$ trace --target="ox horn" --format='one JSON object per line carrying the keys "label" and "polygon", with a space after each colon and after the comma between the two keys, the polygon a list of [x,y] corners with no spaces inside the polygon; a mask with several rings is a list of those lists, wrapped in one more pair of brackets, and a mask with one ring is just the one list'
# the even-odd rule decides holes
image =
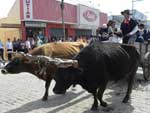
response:
{"label": "ox horn", "polygon": [[25,53],[23,52],[17,52],[20,54],[25,55]]}
{"label": "ox horn", "polygon": [[64,59],[66,60],[59,60],[59,62],[57,64],[58,67],[64,68],[71,67],[71,66],[77,68],[78,68],[78,61],[76,60],[68,60]]}

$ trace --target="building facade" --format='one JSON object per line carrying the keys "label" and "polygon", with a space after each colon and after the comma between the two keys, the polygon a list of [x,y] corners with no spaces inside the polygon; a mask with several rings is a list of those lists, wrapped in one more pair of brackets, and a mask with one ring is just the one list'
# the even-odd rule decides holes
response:
{"label": "building facade", "polygon": [[[63,30],[60,3],[60,1],[54,0],[16,0],[16,1],[10,11],[7,18],[1,19],[0,20],[0,28],[11,28],[11,26],[17,30],[14,32],[18,32],[18,35],[14,35],[13,34],[15,33],[11,33],[13,36],[3,37],[1,37],[5,39],[13,37],[22,38],[20,39],[26,40],[28,36],[29,37],[35,37],[41,33],[48,38],[52,37],[53,36],[58,37],[62,37],[63,35]],[[71,36],[73,37],[78,36],[95,34],[96,33],[96,29],[102,25],[102,24],[107,23],[107,14],[105,13],[100,12],[98,9],[94,9],[90,7],[79,4],[78,5],[74,5],[66,3],[64,3],[64,15],[65,31],[66,37],[70,37]],[[5,21],[7,20],[11,20],[12,21],[7,22]],[[2,33],[6,35],[6,32]],[[13,39],[14,38],[10,39],[13,40]]]}
{"label": "building facade", "polygon": [[[43,32],[46,37],[53,37],[51,36],[59,37],[63,36],[62,23],[61,13],[60,2],[55,0],[20,0],[20,18],[21,22],[22,38],[25,39],[30,36],[35,36],[41,31]],[[66,35],[67,37],[72,36],[77,36],[94,34],[94,32],[102,24],[107,22],[107,14],[103,13],[102,14],[99,10],[88,7],[80,4],[78,5],[73,5],[66,3],[64,5],[64,18]]]}

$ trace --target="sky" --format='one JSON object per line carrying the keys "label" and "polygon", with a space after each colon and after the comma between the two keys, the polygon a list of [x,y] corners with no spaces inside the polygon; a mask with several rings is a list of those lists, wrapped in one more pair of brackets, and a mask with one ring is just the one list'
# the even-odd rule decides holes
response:
{"label": "sky", "polygon": [[6,17],[9,11],[13,5],[15,1],[16,0],[0,0],[0,18]]}
{"label": "sky", "polygon": [[[98,8],[100,11],[108,13],[108,15],[116,15],[121,14],[119,13],[125,9],[132,9],[132,0],[64,0],[66,2],[73,3],[71,4],[76,4],[78,3],[83,4],[96,8]],[[133,3],[134,9],[136,9],[146,14],[149,18],[150,20],[150,13],[149,2],[150,0],[133,0],[134,1]],[[16,0],[0,0],[0,18],[6,17],[8,13],[15,1]]]}
{"label": "sky", "polygon": [[[108,15],[119,15],[121,11],[122,11],[126,9],[132,9],[132,0],[65,0],[65,1],[69,1],[69,2],[71,1],[75,3],[75,2],[86,4],[92,7],[94,7],[100,9],[100,11],[108,13]],[[133,0],[134,1],[133,4],[133,8],[139,10],[139,11],[144,13],[145,14],[149,17],[150,17],[150,11],[149,4],[150,0]]]}

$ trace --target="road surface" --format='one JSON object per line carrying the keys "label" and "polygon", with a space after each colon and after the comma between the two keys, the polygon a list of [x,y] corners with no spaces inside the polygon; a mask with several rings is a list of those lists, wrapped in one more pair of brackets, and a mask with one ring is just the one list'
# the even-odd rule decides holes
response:
{"label": "road surface", "polygon": [[[95,113],[90,110],[90,108],[93,102],[93,99],[91,95],[80,87],[81,86],[78,86],[74,89],[70,88],[65,95],[57,95],[53,94],[52,89],[55,83],[56,82],[52,81],[49,92],[49,97],[48,101],[44,102],[41,99],[44,93],[44,81],[40,80],[33,75],[28,73],[24,73],[12,75],[8,74],[9,75],[2,75],[0,72],[0,113]],[[121,81],[117,84],[111,83],[108,84],[107,89],[105,92],[104,96],[104,100],[108,103],[108,107],[104,108],[104,107],[99,106],[99,111],[95,112],[98,113],[150,113],[150,82],[143,81],[142,72],[139,68],[137,77],[135,81],[133,91],[132,93],[130,102],[127,104],[122,103],[122,100],[125,95],[126,89],[126,85],[125,81]]]}

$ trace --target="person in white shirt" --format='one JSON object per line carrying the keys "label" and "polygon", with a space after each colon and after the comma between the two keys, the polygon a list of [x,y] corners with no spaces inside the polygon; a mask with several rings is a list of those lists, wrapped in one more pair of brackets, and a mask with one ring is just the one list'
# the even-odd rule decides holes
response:
{"label": "person in white shirt", "polygon": [[6,43],[6,47],[8,55],[8,60],[11,60],[12,55],[11,55],[13,51],[13,45],[9,38],[8,39]]}
{"label": "person in white shirt", "polygon": [[29,38],[28,38],[25,43],[26,48],[29,52],[31,49],[31,44]]}

